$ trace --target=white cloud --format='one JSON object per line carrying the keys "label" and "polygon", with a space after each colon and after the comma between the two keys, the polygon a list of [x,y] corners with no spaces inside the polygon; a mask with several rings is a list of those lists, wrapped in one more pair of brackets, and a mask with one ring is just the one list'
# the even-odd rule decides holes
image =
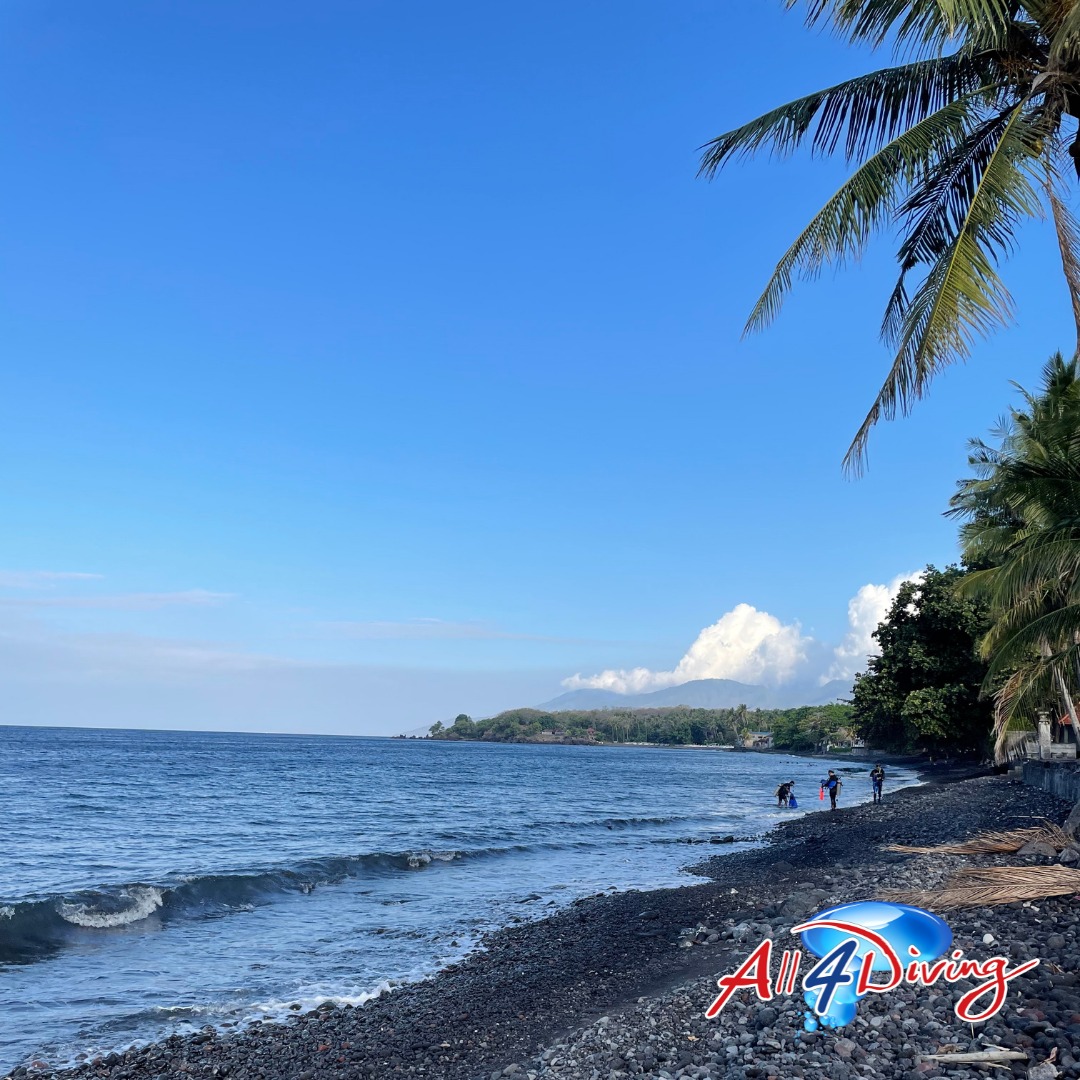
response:
{"label": "white cloud", "polygon": [[103,575],[92,573],[45,571],[8,571],[0,570],[0,588],[7,589],[29,589],[45,587],[51,587],[60,582],[100,580]]}
{"label": "white cloud", "polygon": [[872,636],[905,581],[919,581],[922,573],[900,574],[887,584],[866,584],[848,602],[848,632],[834,649],[802,633],[799,622],[785,624],[772,615],[743,602],[702,631],[673,670],[653,670],[645,667],[606,670],[594,675],[576,674],[562,681],[567,689],[604,689],[623,694],[641,693],[700,679],[726,679],[773,687],[794,682],[809,686],[833,680],[849,680],[865,668],[868,657],[879,653]]}
{"label": "white cloud", "polygon": [[786,625],[774,616],[743,603],[703,630],[675,668],[670,671],[653,671],[641,667],[628,670],[608,670],[593,676],[573,675],[562,684],[570,689],[585,688],[609,689],[621,693],[636,693],[684,683],[692,680],[714,678],[773,685],[789,681],[806,662],[812,638],[803,636],[798,623]]}
{"label": "white cloud", "polygon": [[921,571],[897,576],[888,585],[870,584],[862,586],[848,604],[848,617],[849,629],[842,642],[833,652],[833,663],[820,681],[853,678],[856,673],[865,669],[868,658],[879,654],[880,650],[872,635],[886,615],[902,584],[907,581],[920,581],[923,575]]}

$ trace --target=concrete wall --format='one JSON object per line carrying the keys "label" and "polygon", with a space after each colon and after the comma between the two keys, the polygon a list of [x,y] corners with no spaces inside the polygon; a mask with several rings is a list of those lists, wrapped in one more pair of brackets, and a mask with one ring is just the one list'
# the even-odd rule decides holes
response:
{"label": "concrete wall", "polygon": [[1024,763],[1022,770],[1024,783],[1051,793],[1070,802],[1080,802],[1080,762],[1049,762],[1029,761]]}

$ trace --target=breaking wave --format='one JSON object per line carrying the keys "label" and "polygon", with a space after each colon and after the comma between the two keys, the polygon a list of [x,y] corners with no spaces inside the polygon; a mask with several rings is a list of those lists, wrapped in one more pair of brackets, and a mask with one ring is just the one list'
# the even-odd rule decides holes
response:
{"label": "breaking wave", "polygon": [[461,859],[509,853],[513,848],[492,848],[474,851],[424,849],[394,853],[386,852],[308,860],[291,867],[191,876],[166,884],[133,883],[0,905],[0,963],[26,963],[52,953],[88,933],[125,930],[151,920],[165,925],[171,921],[221,915],[229,912],[250,910],[254,904],[271,902],[275,895],[313,892],[316,888],[366,876],[416,872],[436,864],[454,862]]}
{"label": "breaking wave", "polygon": [[164,895],[163,890],[148,886],[135,886],[107,896],[104,906],[84,903],[69,903],[61,901],[56,904],[56,912],[64,920],[77,926],[102,929],[119,927],[145,919],[162,906]]}

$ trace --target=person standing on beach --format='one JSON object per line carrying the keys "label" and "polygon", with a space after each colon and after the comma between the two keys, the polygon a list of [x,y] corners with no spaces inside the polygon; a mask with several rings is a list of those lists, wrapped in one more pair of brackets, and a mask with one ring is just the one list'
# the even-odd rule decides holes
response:
{"label": "person standing on beach", "polygon": [[882,799],[883,784],[885,779],[885,771],[879,762],[870,773],[870,777],[872,785],[874,803],[880,803]]}
{"label": "person standing on beach", "polygon": [[836,771],[829,769],[827,778],[822,782],[822,786],[829,794],[831,805],[830,809],[833,810],[837,809],[837,801],[838,795],[842,786],[842,782],[835,772]]}

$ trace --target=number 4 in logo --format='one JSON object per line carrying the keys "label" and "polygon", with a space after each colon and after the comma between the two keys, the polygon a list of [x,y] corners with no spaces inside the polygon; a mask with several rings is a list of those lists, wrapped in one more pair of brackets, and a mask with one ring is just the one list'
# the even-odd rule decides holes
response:
{"label": "number 4 in logo", "polygon": [[806,974],[803,983],[805,990],[811,993],[819,992],[813,1010],[820,1015],[826,1015],[836,990],[841,986],[852,983],[856,977],[846,969],[858,947],[856,939],[850,938],[820,959],[813,969]]}

